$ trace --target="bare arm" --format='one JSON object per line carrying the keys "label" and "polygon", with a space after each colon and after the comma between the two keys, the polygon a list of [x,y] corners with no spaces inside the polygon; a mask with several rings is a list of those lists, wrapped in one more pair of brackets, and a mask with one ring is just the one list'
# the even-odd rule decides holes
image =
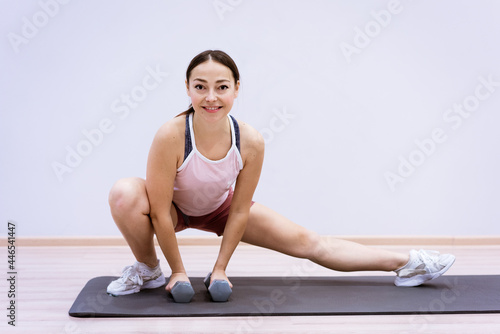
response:
{"label": "bare arm", "polygon": [[225,273],[226,268],[231,257],[242,237],[245,231],[249,215],[252,199],[260,177],[264,156],[264,141],[261,135],[255,130],[242,122],[240,126],[241,130],[241,149],[244,166],[239,175],[236,182],[235,190],[223,236],[222,242],[218,257],[213,270],[212,280],[217,279],[227,280]]}
{"label": "bare arm", "polygon": [[[173,122],[168,122],[160,128],[153,141],[149,154],[147,168],[146,187],[150,204],[150,215],[157,239],[167,261],[172,271],[172,276],[179,274],[184,278],[186,272],[179,251],[174,229],[174,223],[172,219],[171,212],[174,183],[176,175],[177,166],[179,162],[179,148],[183,143],[184,137],[177,130]],[[169,283],[167,289],[171,288]]]}

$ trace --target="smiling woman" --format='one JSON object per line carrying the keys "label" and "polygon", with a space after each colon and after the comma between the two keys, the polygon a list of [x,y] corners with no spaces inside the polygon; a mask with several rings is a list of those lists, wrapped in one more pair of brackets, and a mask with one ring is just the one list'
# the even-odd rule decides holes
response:
{"label": "smiling woman", "polygon": [[[223,91],[231,87],[231,84],[234,83],[234,89],[236,93],[236,99],[239,88],[239,82],[240,76],[238,68],[232,58],[224,52],[218,51],[207,50],[194,57],[188,66],[186,73],[186,86],[188,90],[188,95],[190,96],[189,92],[190,78],[193,77],[192,83],[198,81],[200,85],[195,85],[195,89],[206,89],[207,82],[205,78],[192,75],[193,70],[197,69],[201,64],[201,68],[194,74],[201,74],[209,75],[210,73],[206,72],[202,72],[208,70],[207,67],[202,64],[209,62],[219,68],[222,77],[216,80],[215,84],[220,84],[220,87]],[[184,115],[195,111],[192,102],[188,109],[180,115]]]}
{"label": "smiling woman", "polygon": [[208,121],[209,119],[207,113],[218,117],[212,118],[212,121],[219,120],[223,117],[227,116],[231,110],[235,99],[237,98],[239,90],[239,81],[235,80],[230,70],[225,66],[212,60],[208,61],[197,66],[191,73],[191,79],[186,81],[187,92],[192,101],[192,107],[196,113]]}
{"label": "smiling woman", "polygon": [[368,247],[352,242],[333,238],[325,239],[266,207],[252,200],[261,172],[264,156],[264,140],[261,134],[249,125],[229,115],[240,88],[238,68],[225,52],[208,50],[198,55],[191,62],[186,73],[186,89],[192,103],[189,109],[166,123],[158,130],[149,153],[146,179],[132,178],[119,180],[111,190],[109,200],[114,220],[127,241],[137,260],[135,264],[126,268],[121,277],[108,285],[108,292],[115,295],[134,293],[142,289],[159,287],[166,282],[157,258],[153,240],[155,234],[165,257],[172,271],[166,290],[172,293],[175,301],[189,302],[194,294],[180,254],[175,233],[187,228],[196,228],[223,236],[218,256],[206,284],[212,294],[212,287],[224,283],[226,294],[220,299],[212,296],[214,300],[228,300],[232,285],[225,272],[230,259],[240,241],[278,251],[291,256],[308,259],[327,268],[342,271],[378,270],[397,272],[395,284],[399,286],[415,286],[440,276],[449,269],[456,258],[452,255],[443,255],[433,252],[412,250],[409,255]]}

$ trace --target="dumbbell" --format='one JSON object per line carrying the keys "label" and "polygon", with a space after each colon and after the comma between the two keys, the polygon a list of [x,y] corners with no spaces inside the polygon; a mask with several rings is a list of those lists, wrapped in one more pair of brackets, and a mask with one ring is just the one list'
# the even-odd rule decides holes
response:
{"label": "dumbbell", "polygon": [[213,301],[218,302],[226,302],[229,298],[232,292],[231,288],[228,281],[224,280],[214,280],[210,285],[211,277],[211,273],[209,273],[204,280],[204,283],[208,290],[210,294]]}
{"label": "dumbbell", "polygon": [[179,281],[175,283],[173,288],[171,289],[171,293],[175,302],[180,303],[189,303],[193,297],[195,293],[194,290],[189,282],[181,281]]}

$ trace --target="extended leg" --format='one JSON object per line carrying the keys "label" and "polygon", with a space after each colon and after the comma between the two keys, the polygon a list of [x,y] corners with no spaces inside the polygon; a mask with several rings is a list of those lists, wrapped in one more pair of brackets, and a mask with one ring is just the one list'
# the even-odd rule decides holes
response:
{"label": "extended leg", "polygon": [[409,259],[408,255],[370,247],[344,240],[332,238],[322,238],[317,234],[302,227],[270,209],[256,202],[251,208],[247,228],[242,240],[247,243],[278,251],[291,256],[308,259],[327,268],[339,271],[361,271],[368,270],[393,271],[405,265]]}

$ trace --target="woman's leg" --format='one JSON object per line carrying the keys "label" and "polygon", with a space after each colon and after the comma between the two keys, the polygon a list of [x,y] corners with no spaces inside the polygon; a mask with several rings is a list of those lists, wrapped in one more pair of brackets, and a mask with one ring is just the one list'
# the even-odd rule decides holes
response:
{"label": "woman's leg", "polygon": [[[145,185],[145,180],[138,178],[126,178],[118,180],[112,188],[109,195],[109,203],[113,219],[130,247],[137,261],[141,262],[153,268],[158,264],[158,260],[153,240],[154,230],[149,216],[150,210],[150,206]],[[177,221],[177,215],[173,204],[171,212],[174,223]]]}
{"label": "woman's leg", "polygon": [[241,241],[251,244],[274,250],[291,256],[308,259],[327,268],[339,271],[362,271],[369,270],[392,271],[404,266],[409,261],[409,256],[402,254],[380,249],[367,247],[363,245],[344,240],[331,238],[322,238],[316,233],[294,223],[288,219],[259,203],[255,203],[251,208],[247,228]]}

